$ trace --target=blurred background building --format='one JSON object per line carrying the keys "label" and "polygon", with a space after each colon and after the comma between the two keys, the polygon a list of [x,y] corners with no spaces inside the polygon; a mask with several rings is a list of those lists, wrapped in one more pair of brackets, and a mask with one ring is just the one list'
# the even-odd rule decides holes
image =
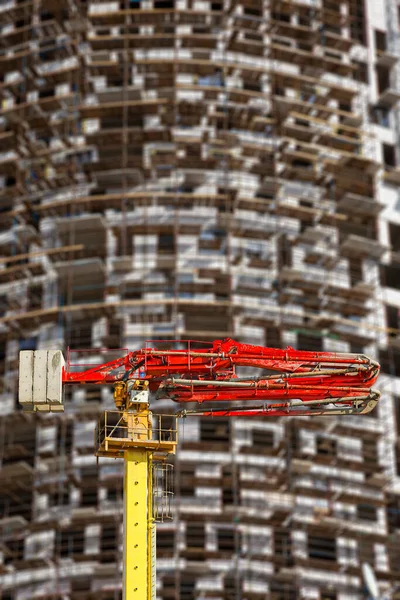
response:
{"label": "blurred background building", "polygon": [[228,336],[255,344],[316,350],[365,352],[381,361],[383,401],[371,417],[263,420],[187,420],[183,422],[176,471],[175,521],[158,526],[158,599],[185,600],[340,600],[364,598],[361,564],[367,561],[375,571],[383,598],[400,599],[400,312],[400,144],[399,0],[208,0],[0,0],[0,462],[0,595],[3,600],[119,600],[121,591],[122,461],[94,459],[93,432],[100,410],[113,407],[110,390],[93,387],[66,391],[66,414],[34,417],[18,410],[16,387],[19,349],[140,348],[146,339],[193,338],[211,340]]}

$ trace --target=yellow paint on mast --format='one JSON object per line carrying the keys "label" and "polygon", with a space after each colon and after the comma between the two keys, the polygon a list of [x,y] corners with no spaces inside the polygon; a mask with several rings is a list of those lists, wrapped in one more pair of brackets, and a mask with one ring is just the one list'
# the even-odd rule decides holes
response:
{"label": "yellow paint on mast", "polygon": [[124,600],[148,600],[149,579],[148,564],[148,499],[149,495],[148,484],[149,461],[147,450],[125,450],[124,505],[124,567],[123,580]]}
{"label": "yellow paint on mast", "polygon": [[156,529],[153,512],[153,461],[152,456],[149,452],[148,457],[148,510],[147,514],[148,518],[147,523],[147,532],[148,536],[147,547],[148,586],[148,600],[155,600],[156,596]]}

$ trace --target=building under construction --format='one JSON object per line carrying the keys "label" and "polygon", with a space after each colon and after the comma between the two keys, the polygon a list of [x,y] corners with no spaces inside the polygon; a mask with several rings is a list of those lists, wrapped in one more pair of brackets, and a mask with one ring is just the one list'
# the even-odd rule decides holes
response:
{"label": "building under construction", "polygon": [[352,417],[182,421],[175,470],[174,520],[158,525],[157,599],[162,600],[351,600],[365,597],[360,565],[366,561],[375,571],[382,598],[400,599],[400,194],[400,79],[399,4],[394,0],[94,0],[0,0],[0,34],[0,400],[0,597],[4,600],[118,600],[121,596],[122,530],[122,462],[93,457],[93,433],[100,411],[112,407],[112,390],[96,386],[67,388],[64,415],[28,415],[17,409],[18,351],[37,349],[79,349],[77,363],[104,355],[104,348],[141,348],[148,339],[217,339],[227,337],[265,346],[366,353],[380,360],[382,401],[370,417]]}

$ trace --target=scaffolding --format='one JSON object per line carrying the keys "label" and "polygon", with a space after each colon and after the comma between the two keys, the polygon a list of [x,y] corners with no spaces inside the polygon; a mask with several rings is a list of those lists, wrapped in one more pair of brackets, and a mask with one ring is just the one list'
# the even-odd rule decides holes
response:
{"label": "scaffolding", "polygon": [[[112,404],[106,388],[67,389],[68,415],[29,416],[15,411],[18,350],[80,349],[78,363],[104,360],[103,348],[139,348],[147,338],[211,340],[228,336],[264,346],[369,353],[382,363],[383,406],[369,417],[258,422],[234,421],[185,422],[180,431],[181,445],[175,463],[175,520],[158,525],[157,598],[178,600],[339,599],[362,594],[361,563],[373,565],[383,597],[398,600],[400,529],[400,422],[398,378],[400,372],[399,221],[398,217],[399,145],[398,9],[395,0],[374,3],[357,0],[142,0],[90,1],[9,0],[0,5],[0,479],[5,489],[0,517],[0,587],[2,600],[119,599],[121,576],[122,470],[117,461],[94,460],[92,433],[100,413]],[[156,410],[169,426],[170,404],[161,400]]]}

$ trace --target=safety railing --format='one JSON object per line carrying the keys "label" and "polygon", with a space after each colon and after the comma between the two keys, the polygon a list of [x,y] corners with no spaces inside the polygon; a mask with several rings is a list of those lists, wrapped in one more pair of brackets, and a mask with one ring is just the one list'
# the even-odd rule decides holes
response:
{"label": "safety railing", "polygon": [[192,352],[210,350],[212,347],[212,343],[199,340],[173,340],[154,339],[150,340],[146,340],[145,351],[145,362],[144,369],[147,371],[148,356],[152,355],[152,353],[174,350],[181,352],[187,359],[187,369],[190,370],[191,366],[191,362]]}
{"label": "safety railing", "polygon": [[125,451],[131,448],[140,448],[160,453],[174,453],[177,442],[177,430],[176,417],[170,415],[146,414],[135,411],[122,411],[111,410],[103,412],[99,420],[95,432],[95,452],[97,456],[122,456]]}

